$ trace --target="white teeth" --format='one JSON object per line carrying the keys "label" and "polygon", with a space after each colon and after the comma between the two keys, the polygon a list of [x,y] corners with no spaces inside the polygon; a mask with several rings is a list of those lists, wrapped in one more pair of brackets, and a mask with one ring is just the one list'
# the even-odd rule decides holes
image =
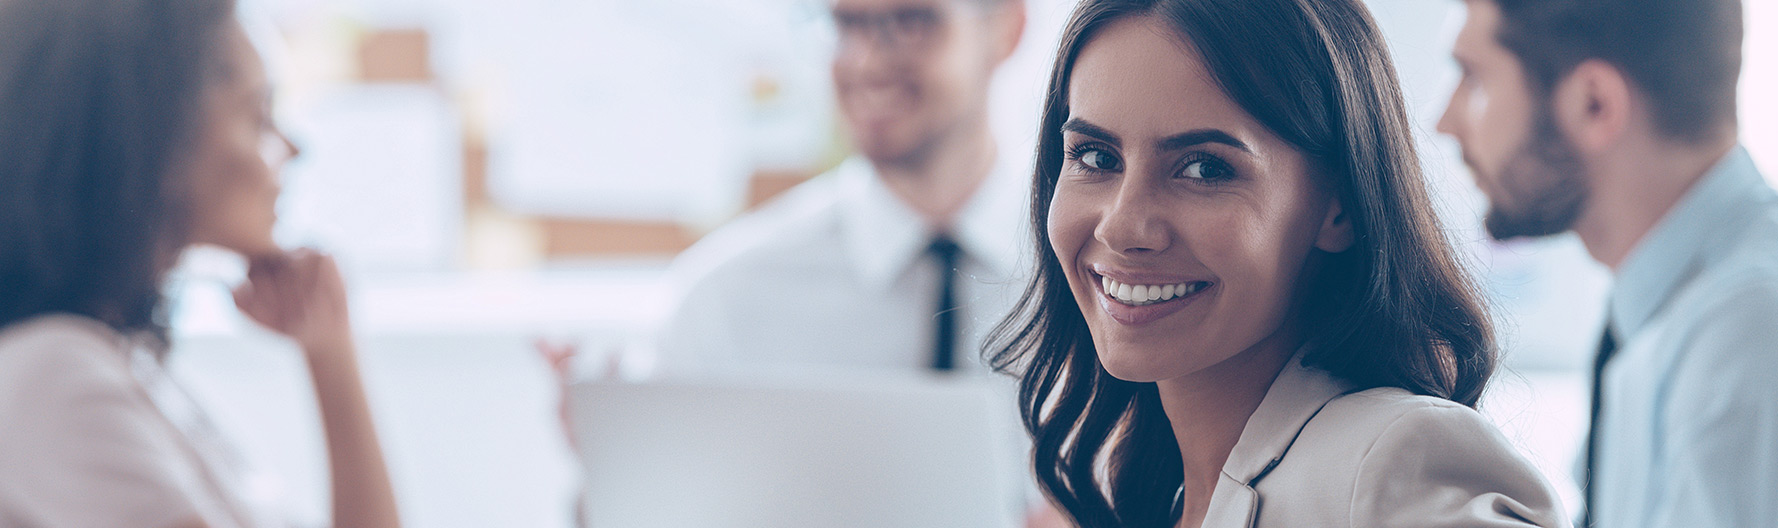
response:
{"label": "white teeth", "polygon": [[1122,303],[1137,306],[1156,303],[1190,295],[1208,286],[1208,282],[1191,282],[1175,284],[1157,285],[1134,285],[1121,283],[1107,277],[1101,276],[1101,284],[1104,292]]}

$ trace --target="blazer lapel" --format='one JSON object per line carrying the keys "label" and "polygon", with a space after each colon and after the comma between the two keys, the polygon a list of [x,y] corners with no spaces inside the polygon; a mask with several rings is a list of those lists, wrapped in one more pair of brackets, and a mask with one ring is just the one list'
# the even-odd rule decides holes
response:
{"label": "blazer lapel", "polygon": [[1211,503],[1201,527],[1206,528],[1238,527],[1252,528],[1256,519],[1258,500],[1258,493],[1247,484],[1236,480],[1224,472],[1214,489]]}
{"label": "blazer lapel", "polygon": [[1276,377],[1260,405],[1249,419],[1223,468],[1223,474],[1214,491],[1203,528],[1247,528],[1255,526],[1260,498],[1254,486],[1280,462],[1305,425],[1330,401],[1347,391],[1345,385],[1324,372],[1302,365],[1300,351]]}

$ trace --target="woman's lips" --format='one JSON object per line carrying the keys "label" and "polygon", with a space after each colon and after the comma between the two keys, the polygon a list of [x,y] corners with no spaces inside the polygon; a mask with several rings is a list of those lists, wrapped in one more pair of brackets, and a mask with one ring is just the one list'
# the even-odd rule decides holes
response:
{"label": "woman's lips", "polygon": [[1124,325],[1142,325],[1164,318],[1189,306],[1206,292],[1214,288],[1216,284],[1209,281],[1184,281],[1162,284],[1128,284],[1095,272],[1090,275],[1097,279],[1094,288],[1098,294],[1098,303],[1103,311],[1113,319]]}

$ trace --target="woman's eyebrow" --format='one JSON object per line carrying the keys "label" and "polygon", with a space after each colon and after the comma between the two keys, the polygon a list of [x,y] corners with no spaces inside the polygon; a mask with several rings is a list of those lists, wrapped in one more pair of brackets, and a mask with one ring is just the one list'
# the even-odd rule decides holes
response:
{"label": "woman's eyebrow", "polygon": [[1162,151],[1180,150],[1206,143],[1218,143],[1230,146],[1248,153],[1252,152],[1248,145],[1223,130],[1215,129],[1198,129],[1166,137],[1157,143],[1158,149]]}
{"label": "woman's eyebrow", "polygon": [[1120,146],[1121,139],[1115,134],[1101,127],[1080,118],[1071,118],[1060,127],[1060,131],[1082,134],[1107,143],[1113,146]]}
{"label": "woman's eyebrow", "polygon": [[[1219,129],[1197,129],[1166,137],[1156,143],[1158,149],[1164,151],[1180,150],[1206,143],[1218,143],[1230,146],[1249,153],[1253,152],[1248,145],[1227,132]],[[1080,118],[1071,118],[1060,127],[1061,131],[1082,134],[1115,146],[1120,146],[1121,140],[1118,135],[1104,128]]]}

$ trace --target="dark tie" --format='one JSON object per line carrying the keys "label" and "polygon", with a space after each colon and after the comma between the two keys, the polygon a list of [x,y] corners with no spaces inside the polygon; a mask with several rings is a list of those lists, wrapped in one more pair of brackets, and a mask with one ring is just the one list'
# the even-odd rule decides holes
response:
{"label": "dark tie", "polygon": [[956,318],[955,286],[960,249],[958,245],[948,237],[941,235],[933,240],[927,251],[937,262],[939,274],[938,300],[935,315],[933,352],[930,365],[934,371],[949,371],[954,368],[955,358],[954,351],[957,337]]}
{"label": "dark tie", "polygon": [[1601,340],[1592,373],[1592,394],[1589,432],[1586,447],[1585,470],[1583,488],[1585,495],[1585,509],[1582,520],[1582,527],[1593,528],[1596,517],[1595,510],[1597,493],[1593,484],[1598,464],[1599,421],[1601,408],[1603,370],[1617,350],[1617,345],[1608,326]]}

